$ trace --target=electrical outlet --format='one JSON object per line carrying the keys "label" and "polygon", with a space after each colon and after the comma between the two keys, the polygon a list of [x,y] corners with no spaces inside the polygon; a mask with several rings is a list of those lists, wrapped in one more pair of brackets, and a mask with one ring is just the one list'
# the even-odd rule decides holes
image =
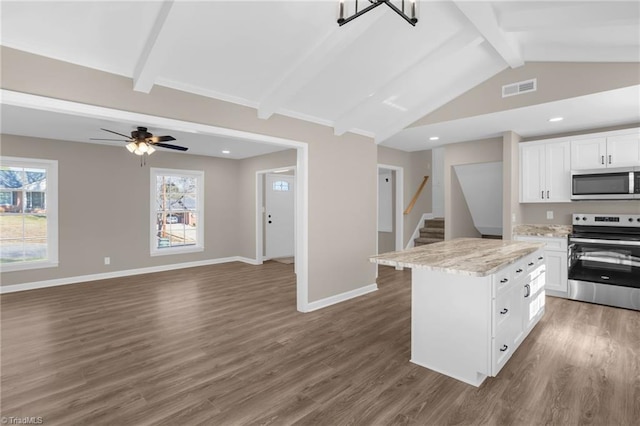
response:
{"label": "electrical outlet", "polygon": [[106,265],[110,265],[110,257],[104,257],[104,264]]}
{"label": "electrical outlet", "polygon": [[514,213],[512,213],[512,217],[511,219],[512,223],[515,223],[516,221],[516,214]]}
{"label": "electrical outlet", "polygon": [[546,218],[549,219],[553,219],[554,217],[554,212],[552,211],[547,211],[546,214]]}

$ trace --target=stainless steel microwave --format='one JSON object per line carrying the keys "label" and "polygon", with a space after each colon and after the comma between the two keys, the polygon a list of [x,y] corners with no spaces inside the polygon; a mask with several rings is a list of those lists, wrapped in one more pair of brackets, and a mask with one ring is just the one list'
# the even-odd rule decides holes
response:
{"label": "stainless steel microwave", "polygon": [[572,186],[572,200],[609,200],[640,199],[640,167],[635,168],[615,168],[611,169],[577,170],[571,172]]}

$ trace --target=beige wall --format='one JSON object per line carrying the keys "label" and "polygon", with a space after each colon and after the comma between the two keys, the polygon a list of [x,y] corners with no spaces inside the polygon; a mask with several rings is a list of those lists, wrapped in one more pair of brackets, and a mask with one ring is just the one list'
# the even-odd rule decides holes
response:
{"label": "beige wall", "polygon": [[502,219],[503,229],[503,239],[507,240],[511,240],[513,226],[518,223],[523,223],[523,204],[519,204],[519,144],[521,137],[515,133],[510,131],[503,134],[503,215]]}
{"label": "beige wall", "polygon": [[[413,123],[412,127],[485,114],[581,96],[640,84],[640,63],[573,63],[551,62],[528,62],[524,66],[512,69],[508,68],[462,95]],[[537,77],[537,91],[515,96],[502,98],[502,85],[523,81]]]}
{"label": "beige wall", "polygon": [[[444,153],[444,183],[445,205],[445,239],[451,239],[461,237],[476,237],[480,235],[475,228],[462,193],[459,183],[456,183],[455,173],[452,167],[456,165],[502,161],[503,149],[503,138],[494,138],[446,145]],[[488,189],[486,190],[501,190],[501,189]]]}
{"label": "beige wall", "polygon": [[432,209],[432,165],[431,150],[412,152],[407,152],[379,145],[377,146],[377,162],[380,164],[402,167],[404,175],[403,182],[403,191],[404,203],[403,210],[407,207],[422,181],[425,175],[430,177],[422,192],[410,214],[404,216],[403,248],[406,246],[421,218],[424,213],[431,213]]}
{"label": "beige wall", "polygon": [[255,109],[157,86],[148,94],[133,92],[131,79],[45,58],[8,48],[2,46],[2,88],[11,90],[95,105],[183,120],[306,142],[309,148],[309,190],[309,234],[308,297],[310,302],[375,283],[375,266],[366,258],[375,253],[376,233],[376,187],[373,183],[376,178],[377,149],[372,139],[350,133],[335,137],[331,128],[275,114],[268,120],[259,120]]}
{"label": "beige wall", "polygon": [[[139,157],[131,155],[127,150],[112,146],[50,140],[8,135],[2,135],[2,156],[10,156],[58,160],[59,190],[59,267],[2,273],[2,285],[8,285],[102,273],[162,265],[235,256],[238,252],[238,239],[236,234],[239,224],[237,213],[239,196],[236,188],[228,183],[238,181],[239,173],[236,160],[171,153],[158,151],[147,159],[147,167],[140,167]],[[150,257],[150,167],[198,170],[205,171],[205,250],[198,253]],[[103,265],[106,256],[111,257],[111,265]]]}

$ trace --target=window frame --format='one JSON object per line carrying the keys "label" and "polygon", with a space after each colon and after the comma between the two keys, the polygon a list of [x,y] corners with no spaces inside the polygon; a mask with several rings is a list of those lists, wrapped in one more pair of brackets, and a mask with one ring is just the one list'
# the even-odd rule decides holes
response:
{"label": "window frame", "polygon": [[[200,252],[204,251],[204,229],[205,225],[204,212],[204,181],[205,175],[203,170],[191,170],[160,168],[152,168],[150,170],[150,207],[149,228],[150,256],[156,256],[171,255]],[[156,237],[157,228],[156,227],[158,211],[156,207],[156,182],[158,176],[174,176],[196,178],[196,188],[197,206],[195,212],[197,216],[196,245],[190,245],[158,248]]]}
{"label": "window frame", "polygon": [[46,170],[46,188],[45,192],[47,223],[47,260],[42,260],[13,262],[4,264],[0,263],[0,268],[1,272],[9,272],[58,267],[59,263],[58,198],[58,160],[17,157],[0,156],[0,167],[7,167],[38,168]]}

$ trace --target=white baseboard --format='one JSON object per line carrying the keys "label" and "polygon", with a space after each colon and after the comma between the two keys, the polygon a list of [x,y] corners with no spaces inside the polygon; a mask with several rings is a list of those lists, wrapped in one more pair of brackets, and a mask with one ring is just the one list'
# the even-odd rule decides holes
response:
{"label": "white baseboard", "polygon": [[424,227],[424,221],[428,219],[433,219],[435,216],[431,213],[423,213],[423,214],[420,220],[419,220],[415,229],[405,248],[405,250],[409,249],[414,247],[415,243],[415,239],[419,237],[420,233],[420,228]]}
{"label": "white baseboard", "polygon": [[262,264],[254,259],[238,256],[229,257],[190,262],[149,267],[117,271],[87,275],[70,277],[48,280],[10,285],[4,286],[0,286],[0,294],[50,287],[66,285],[92,281],[151,273],[179,269],[233,262],[237,261],[254,265]]}
{"label": "white baseboard", "polygon": [[332,296],[312,302],[307,304],[305,312],[309,312],[324,308],[347,300],[370,293],[378,290],[377,284],[374,283],[366,286],[336,295]]}

